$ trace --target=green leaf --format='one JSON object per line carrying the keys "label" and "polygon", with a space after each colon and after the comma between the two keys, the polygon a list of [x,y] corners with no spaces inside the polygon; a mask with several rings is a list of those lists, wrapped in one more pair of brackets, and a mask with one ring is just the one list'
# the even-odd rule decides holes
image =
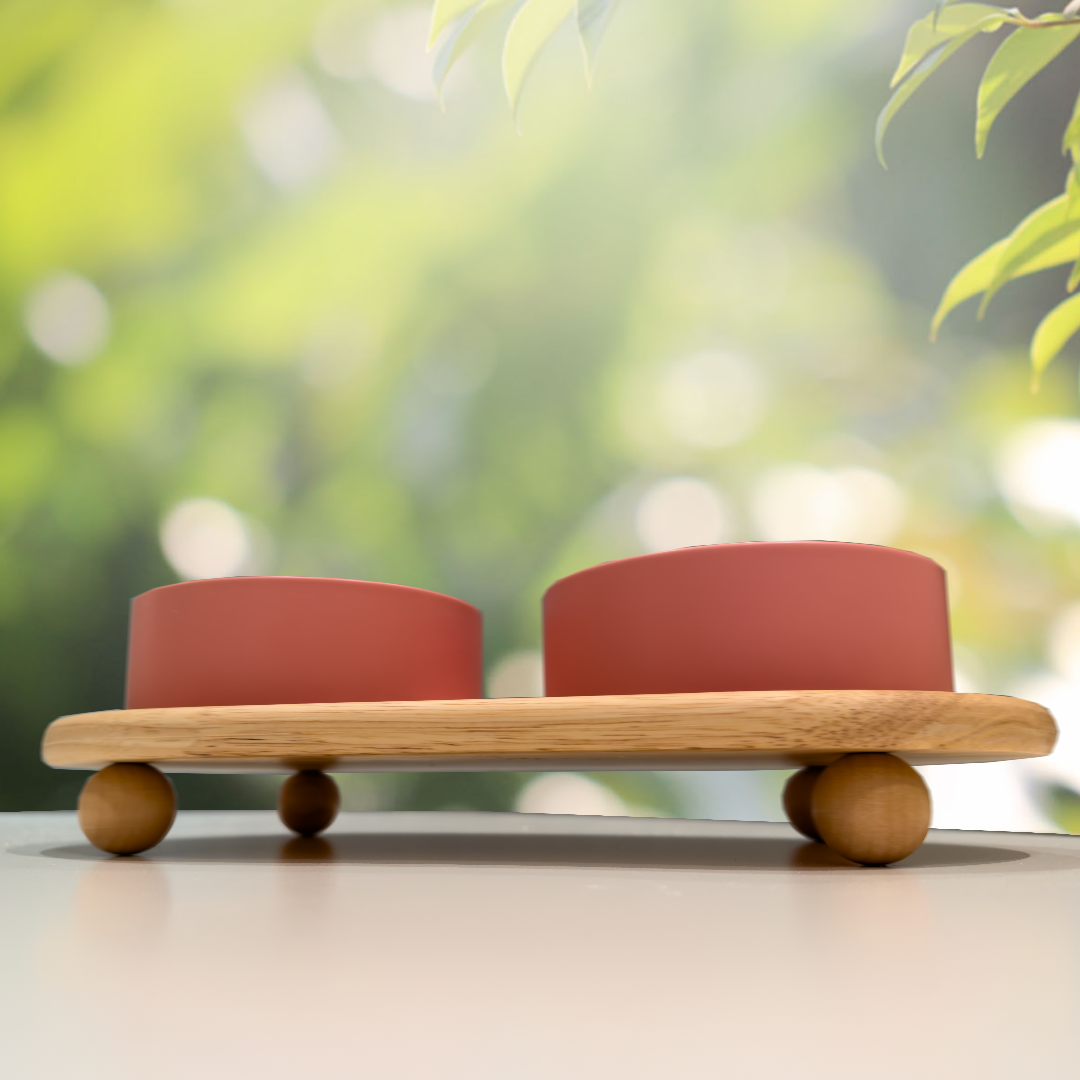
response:
{"label": "green leaf", "polygon": [[1065,192],[1066,200],[1065,216],[1069,219],[1080,215],[1080,176],[1077,165],[1073,164],[1067,175]]}
{"label": "green leaf", "polygon": [[609,21],[617,0],[577,0],[577,25],[585,56],[586,77],[591,86],[599,45]]}
{"label": "green leaf", "polygon": [[905,80],[895,91],[878,116],[875,133],[875,146],[879,160],[884,167],[883,142],[885,133],[892,120],[906,102],[937,67],[980,32],[990,32],[1000,27],[1002,21],[996,17],[989,17],[986,21],[969,30],[950,39],[920,60]]}
{"label": "green leaf", "polygon": [[1063,134],[1062,147],[1062,154],[1072,151],[1074,158],[1078,156],[1078,150],[1080,150],[1080,96],[1078,96],[1071,118]]}
{"label": "green leaf", "polygon": [[949,283],[932,320],[930,336],[934,340],[945,318],[962,302],[983,292],[993,273],[1008,242],[1008,238],[1004,238],[981,253],[964,266]]}
{"label": "green leaf", "polygon": [[[932,321],[930,337],[934,339],[946,317],[963,302],[985,291],[994,278],[1012,238],[1012,234],[997,242],[970,261],[956,274],[947,287]],[[1077,257],[1077,237],[1080,232],[1080,226],[1073,221],[1074,228],[1065,231],[1065,235],[1049,245],[1028,251],[1023,259],[1017,258],[1011,268],[1010,280],[1072,261]]]}
{"label": "green leaf", "polygon": [[951,38],[974,28],[984,19],[1009,15],[1005,8],[979,3],[956,3],[943,8],[939,5],[934,11],[912,25],[908,33],[901,59],[889,87],[895,87],[926,55],[946,42]]}
{"label": "green leaf", "polygon": [[506,92],[516,114],[521,89],[540,51],[575,7],[575,0],[526,0],[509,27],[503,50],[503,73]]}
{"label": "green leaf", "polygon": [[1045,316],[1037,328],[1031,342],[1032,388],[1037,389],[1043,372],[1077,331],[1080,327],[1080,294],[1069,298],[1058,305]]}
{"label": "green leaf", "polygon": [[[986,68],[978,90],[976,133],[976,151],[978,157],[982,158],[992,125],[1002,110],[1027,82],[1057,56],[1080,35],[1080,25],[1064,25],[1059,27],[1037,28],[1018,28],[1005,39],[994,54]],[[1061,16],[1042,16],[1041,21],[1054,21]]]}
{"label": "green leaf", "polygon": [[1067,283],[1067,289],[1070,293],[1074,292],[1080,282],[1080,255],[1075,261]]}
{"label": "green leaf", "polygon": [[446,78],[454,65],[486,28],[505,0],[481,0],[481,2],[469,9],[450,24],[442,36],[433,61],[433,77],[442,105],[442,88]]}
{"label": "green leaf", "polygon": [[1019,223],[1007,239],[1005,248],[986,288],[979,314],[980,319],[992,298],[1003,285],[1017,276],[1031,272],[1026,267],[1045,253],[1061,250],[1065,256],[1060,262],[1070,261],[1077,256],[1077,238],[1080,234],[1080,219],[1068,217],[1069,194],[1063,194],[1039,207]]}
{"label": "green leaf", "polygon": [[953,4],[957,0],[935,0],[935,8],[934,13],[935,17],[939,16],[942,10],[947,6]]}
{"label": "green leaf", "polygon": [[[1080,177],[1075,159],[1068,173],[1066,184],[1066,219],[1072,219],[1080,216]],[[1080,284],[1080,253],[1079,251],[1070,274],[1067,284],[1067,289],[1071,294]]]}
{"label": "green leaf", "polygon": [[479,6],[484,0],[435,0],[428,40],[427,49],[431,50],[437,40],[444,30],[453,22],[465,14],[471,8]]}

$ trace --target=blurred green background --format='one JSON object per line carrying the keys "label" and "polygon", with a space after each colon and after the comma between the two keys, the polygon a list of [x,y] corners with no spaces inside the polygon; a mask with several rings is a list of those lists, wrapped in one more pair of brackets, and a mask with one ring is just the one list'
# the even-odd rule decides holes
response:
{"label": "blurred green background", "polygon": [[[1074,349],[1031,395],[1024,346],[1041,313],[1060,295],[1067,268],[1009,286],[980,325],[966,309],[929,345],[928,318],[951,273],[1063,184],[1066,166],[1057,143],[1079,83],[1067,61],[1042,74],[1002,118],[983,164],[970,148],[974,88],[994,38],[978,42],[931,81],[890,131],[888,173],[873,161],[872,129],[908,26],[931,0],[805,0],[778,8],[755,0],[623,0],[604,41],[593,90],[585,88],[578,45],[568,27],[541,57],[515,125],[498,83],[499,26],[450,75],[443,114],[432,91],[425,4],[348,0],[5,0],[0,6],[0,809],[72,808],[84,774],[49,771],[38,759],[42,729],[56,715],[122,706],[128,599],[180,579],[251,572],[371,578],[451,592],[484,610],[489,695],[538,694],[539,597],[553,579],[601,560],[698,542],[829,538],[890,544],[930,554],[949,571],[959,688],[1025,695],[1052,705],[1064,732],[1060,750],[1046,762],[928,769],[937,825],[1029,829],[1080,826],[1080,443]],[[480,808],[780,818],[778,773],[701,775],[344,777],[345,807]],[[272,806],[276,780],[181,776],[183,807]]]}

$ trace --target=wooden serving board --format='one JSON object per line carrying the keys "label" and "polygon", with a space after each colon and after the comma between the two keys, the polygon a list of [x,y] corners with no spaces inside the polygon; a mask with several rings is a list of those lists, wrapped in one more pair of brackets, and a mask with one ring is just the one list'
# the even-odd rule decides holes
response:
{"label": "wooden serving board", "polygon": [[823,691],[819,690],[544,698],[376,702],[119,710],[60,717],[45,732],[42,755],[48,766],[70,769],[98,769],[113,762],[144,762],[167,772],[288,772],[303,769],[338,771],[511,771],[674,769],[711,770],[779,769],[828,764],[847,752],[888,752],[912,764],[980,762],[1044,756],[1052,750],[1058,733],[1052,715],[1039,704],[1009,697],[929,691]]}

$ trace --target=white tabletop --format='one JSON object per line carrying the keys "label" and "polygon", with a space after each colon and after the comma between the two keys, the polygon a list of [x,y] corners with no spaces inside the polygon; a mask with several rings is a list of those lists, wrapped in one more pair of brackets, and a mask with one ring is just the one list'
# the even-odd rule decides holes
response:
{"label": "white tabletop", "polygon": [[322,841],[291,841],[271,813],[183,813],[168,841],[139,859],[107,858],[82,841],[72,814],[0,814],[0,1062],[12,1078],[366,1077],[375,1080],[532,1080],[542,1078],[775,1077],[884,1078],[1073,1075],[1080,1066],[1080,836],[938,832],[908,861],[888,870],[839,866],[784,825],[479,814],[345,814]]}

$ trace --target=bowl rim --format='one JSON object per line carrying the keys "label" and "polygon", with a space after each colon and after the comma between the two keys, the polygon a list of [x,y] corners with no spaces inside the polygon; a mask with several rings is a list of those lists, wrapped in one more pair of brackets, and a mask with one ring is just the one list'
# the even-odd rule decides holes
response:
{"label": "bowl rim", "polygon": [[145,597],[177,590],[185,590],[230,582],[260,583],[264,587],[276,588],[276,583],[293,582],[316,583],[320,585],[396,591],[413,594],[420,594],[461,606],[481,616],[480,608],[458,597],[421,587],[362,579],[300,575],[232,575],[222,577],[203,578],[171,583],[146,590],[132,598],[132,603]]}
{"label": "bowl rim", "polygon": [[750,547],[786,548],[793,547],[811,548],[844,547],[880,550],[914,558],[928,563],[944,575],[946,571],[936,560],[918,552],[882,544],[872,544],[850,541],[814,540],[796,540],[792,541],[741,541],[726,543],[694,545],[651,552],[604,561],[563,576],[550,584],[543,594],[544,601],[557,588],[568,582],[587,576],[607,571],[612,567],[684,558],[693,553],[704,551]]}

